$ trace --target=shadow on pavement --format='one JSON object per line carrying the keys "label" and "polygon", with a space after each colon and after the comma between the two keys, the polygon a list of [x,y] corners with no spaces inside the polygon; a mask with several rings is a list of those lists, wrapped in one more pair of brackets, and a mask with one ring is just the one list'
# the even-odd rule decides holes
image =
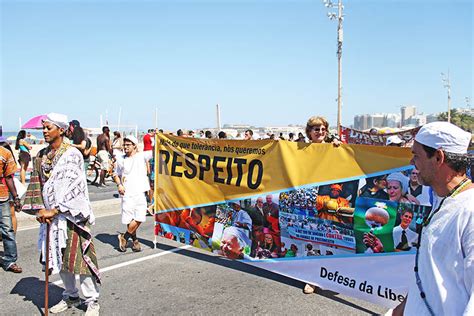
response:
{"label": "shadow on pavement", "polygon": [[114,249],[118,250],[119,245],[118,242],[117,234],[100,233],[100,234],[95,235],[95,239],[105,244],[111,245]]}
{"label": "shadow on pavement", "polygon": [[[11,291],[10,294],[16,294],[23,297],[24,301],[32,302],[38,309],[38,311],[43,315],[44,299],[44,294],[45,284],[44,280],[40,280],[36,277],[27,277],[20,280]],[[63,289],[62,288],[50,283],[49,288],[49,307],[53,306],[61,300],[62,296]]]}
{"label": "shadow on pavement", "polygon": [[[220,256],[209,255],[184,249],[182,249],[176,252],[176,253],[190,257],[199,260],[205,261],[209,263],[215,264],[229,268],[274,281],[298,288],[302,290],[305,284],[305,283],[288,277],[265,270],[237,261],[224,258]],[[340,297],[335,296],[339,293],[328,290],[317,289],[316,294],[320,295],[337,302],[369,314],[376,315],[374,312],[363,307],[359,306]],[[166,244],[156,243],[157,248],[166,251],[167,251],[177,248]]]}

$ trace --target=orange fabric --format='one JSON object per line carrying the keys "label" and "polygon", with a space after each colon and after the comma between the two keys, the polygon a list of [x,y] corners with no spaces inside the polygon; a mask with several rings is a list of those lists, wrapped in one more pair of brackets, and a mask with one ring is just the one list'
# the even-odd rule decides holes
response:
{"label": "orange fabric", "polygon": [[328,213],[328,209],[326,205],[331,199],[337,203],[337,207],[349,207],[349,202],[346,198],[339,197],[336,199],[331,198],[329,195],[322,195],[317,197],[316,202],[316,207],[318,211],[318,214],[319,218],[333,221],[340,222],[340,220],[336,214]]}
{"label": "orange fabric", "polygon": [[4,201],[8,200],[9,196],[9,191],[7,187],[5,182],[5,178],[15,174],[17,167],[13,156],[10,151],[4,148],[5,147],[0,147],[0,201]]}

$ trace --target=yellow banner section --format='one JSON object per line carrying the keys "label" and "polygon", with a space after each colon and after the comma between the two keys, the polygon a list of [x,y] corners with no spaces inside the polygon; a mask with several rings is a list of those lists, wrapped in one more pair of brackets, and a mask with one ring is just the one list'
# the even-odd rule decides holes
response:
{"label": "yellow banner section", "polygon": [[410,149],[406,148],[359,145],[342,145],[336,148],[331,144],[312,144],[296,142],[265,140],[252,141],[185,138],[157,133],[156,137],[155,158],[155,211],[175,210],[193,206],[206,205],[261,194],[265,192],[274,192],[296,187],[345,179],[357,178],[387,170],[401,168],[408,165],[411,157]]}

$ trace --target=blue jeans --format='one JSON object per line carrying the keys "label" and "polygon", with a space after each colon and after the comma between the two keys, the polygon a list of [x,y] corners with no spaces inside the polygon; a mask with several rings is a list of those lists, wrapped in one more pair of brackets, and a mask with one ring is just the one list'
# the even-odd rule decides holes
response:
{"label": "blue jeans", "polygon": [[3,268],[6,270],[13,264],[17,261],[17,248],[15,238],[15,231],[14,233],[12,222],[10,210],[10,205],[8,201],[0,202],[0,232],[2,236],[4,248],[3,264]]}

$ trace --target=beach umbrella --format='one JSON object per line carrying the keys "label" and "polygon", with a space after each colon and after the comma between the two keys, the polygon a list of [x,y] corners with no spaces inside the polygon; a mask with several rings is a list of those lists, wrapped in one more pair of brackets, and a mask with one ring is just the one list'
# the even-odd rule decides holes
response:
{"label": "beach umbrella", "polygon": [[42,122],[46,117],[46,115],[39,115],[37,116],[36,116],[27,121],[27,122],[20,127],[23,129],[43,129]]}

